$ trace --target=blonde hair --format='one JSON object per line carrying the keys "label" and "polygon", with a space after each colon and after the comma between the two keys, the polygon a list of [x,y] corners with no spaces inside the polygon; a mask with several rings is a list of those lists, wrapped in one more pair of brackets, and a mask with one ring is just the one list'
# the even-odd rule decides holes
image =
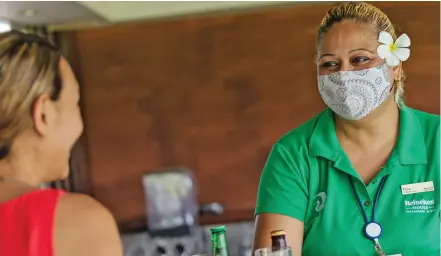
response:
{"label": "blonde hair", "polygon": [[59,64],[61,56],[60,52],[51,44],[47,41],[34,35],[28,35],[17,32],[13,32],[0,42],[0,160],[8,155],[14,138],[26,127],[31,127],[32,121],[31,115],[34,102],[41,95],[45,93],[49,94],[52,100],[58,100],[61,89],[61,80],[59,70]]}
{"label": "blonde hair", "polygon": [[[381,31],[385,31],[391,34],[395,41],[397,37],[396,29],[385,13],[384,13],[378,8],[370,4],[362,2],[345,2],[330,9],[322,20],[318,29],[316,45],[319,46],[324,35],[334,24],[346,20],[353,20],[361,24],[366,25],[373,29],[378,33]],[[396,103],[400,104],[403,100],[405,75],[403,71],[402,71],[398,80],[394,81],[395,93],[394,97]]]}

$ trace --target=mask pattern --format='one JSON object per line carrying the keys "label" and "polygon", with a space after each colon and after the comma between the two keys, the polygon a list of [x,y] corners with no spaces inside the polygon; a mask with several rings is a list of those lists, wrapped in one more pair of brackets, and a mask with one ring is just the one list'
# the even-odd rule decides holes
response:
{"label": "mask pattern", "polygon": [[332,109],[335,113],[344,118],[350,120],[357,120],[361,119],[370,113],[380,105],[386,99],[390,92],[391,86],[387,63],[373,68],[353,71],[341,71],[326,75],[318,75],[318,82],[319,92],[326,105]]}

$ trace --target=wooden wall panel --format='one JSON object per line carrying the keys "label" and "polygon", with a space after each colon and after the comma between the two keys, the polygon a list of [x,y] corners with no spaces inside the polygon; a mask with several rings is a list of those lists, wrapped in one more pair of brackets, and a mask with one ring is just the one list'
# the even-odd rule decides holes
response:
{"label": "wooden wall panel", "polygon": [[[315,35],[320,20],[330,7],[329,2],[249,12],[123,25],[79,31],[76,35],[83,89],[85,120],[93,195],[111,209],[120,222],[143,218],[144,206],[141,176],[145,171],[182,164],[194,170],[199,183],[201,202],[219,201],[226,206],[225,216],[204,221],[229,221],[252,217],[260,173],[272,145],[281,135],[310,118],[324,108],[316,88],[316,75],[313,60]],[[412,2],[400,3],[376,2],[412,39],[411,58],[403,65],[408,77],[407,99],[408,105],[439,114],[440,32],[440,10],[438,2]]]}

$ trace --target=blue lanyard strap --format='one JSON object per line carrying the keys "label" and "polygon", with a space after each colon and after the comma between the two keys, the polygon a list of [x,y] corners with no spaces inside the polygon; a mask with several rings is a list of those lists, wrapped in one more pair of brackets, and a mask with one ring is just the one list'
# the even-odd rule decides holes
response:
{"label": "blue lanyard strap", "polygon": [[[369,223],[369,219],[365,210],[363,207],[361,200],[357,192],[353,181],[351,177],[352,176],[348,176],[349,180],[350,183],[357,200],[359,206],[363,214],[364,220],[365,218],[365,223]],[[376,193],[375,199],[373,203],[372,216],[372,221],[375,221],[375,212],[378,200],[384,184],[388,176],[388,174],[381,179],[379,187]]]}

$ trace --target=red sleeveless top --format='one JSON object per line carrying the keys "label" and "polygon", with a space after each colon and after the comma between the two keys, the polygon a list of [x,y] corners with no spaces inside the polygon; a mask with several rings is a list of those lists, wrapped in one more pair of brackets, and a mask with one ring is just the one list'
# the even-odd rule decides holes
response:
{"label": "red sleeveless top", "polygon": [[55,212],[56,206],[59,199],[65,192],[61,190],[51,189],[43,189],[30,192],[19,197],[2,203],[0,203],[0,256],[53,256],[53,239]]}

